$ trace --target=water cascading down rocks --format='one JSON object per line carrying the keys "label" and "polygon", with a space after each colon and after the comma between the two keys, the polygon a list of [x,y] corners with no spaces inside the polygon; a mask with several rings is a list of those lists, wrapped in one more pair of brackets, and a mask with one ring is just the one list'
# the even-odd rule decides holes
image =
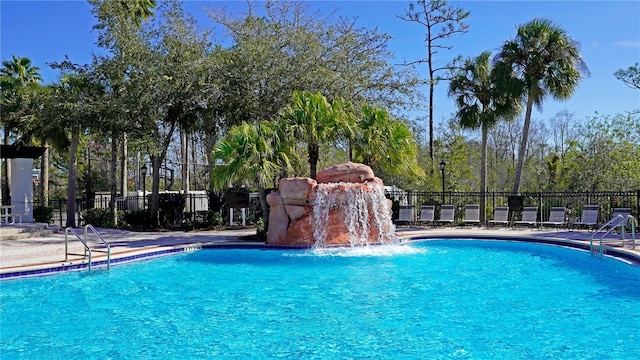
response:
{"label": "water cascading down rocks", "polygon": [[363,164],[348,162],[318,172],[316,180],[308,178],[285,178],[279,182],[279,191],[270,193],[267,197],[270,210],[267,245],[301,245],[321,247],[330,246],[362,246],[374,243],[389,243],[397,241],[395,235],[395,228],[391,219],[391,201],[385,198],[383,181],[375,176],[371,168]]}

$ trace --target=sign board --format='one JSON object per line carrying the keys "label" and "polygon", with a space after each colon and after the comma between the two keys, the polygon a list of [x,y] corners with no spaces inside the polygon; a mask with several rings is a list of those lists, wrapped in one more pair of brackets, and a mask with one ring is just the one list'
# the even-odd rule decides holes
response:
{"label": "sign board", "polygon": [[249,208],[249,193],[247,189],[241,188],[234,188],[228,190],[225,194],[225,203],[227,207],[232,208]]}
{"label": "sign board", "polygon": [[523,211],[524,206],[523,205],[523,196],[510,196],[509,195],[508,200],[509,211]]}

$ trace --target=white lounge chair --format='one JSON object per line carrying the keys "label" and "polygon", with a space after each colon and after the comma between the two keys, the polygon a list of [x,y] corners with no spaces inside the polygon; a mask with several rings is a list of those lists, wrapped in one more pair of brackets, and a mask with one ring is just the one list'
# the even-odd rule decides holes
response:
{"label": "white lounge chair", "polygon": [[453,205],[442,205],[441,207],[440,216],[436,223],[440,223],[453,225],[455,214],[455,206]]}
{"label": "white lounge chair", "polygon": [[422,205],[421,208],[420,216],[418,221],[421,223],[425,223],[433,225],[434,221],[435,213],[435,206],[433,205]]}
{"label": "white lounge chair", "polygon": [[399,217],[397,221],[399,223],[407,224],[411,224],[413,223],[415,219],[414,214],[414,210],[413,206],[409,205],[402,205],[399,209]]}
{"label": "white lounge chair", "polygon": [[464,224],[476,224],[480,227],[480,205],[476,204],[467,204],[465,207],[465,217],[463,221]]}
{"label": "white lounge chair", "polygon": [[509,207],[505,206],[506,207],[495,207],[494,210],[494,219],[489,221],[489,225],[493,226],[491,225],[499,224],[507,226],[509,223],[508,219],[509,211]]}
{"label": "white lounge chair", "polygon": [[580,221],[574,223],[573,225],[580,227],[585,227],[589,229],[596,226],[598,223],[598,218],[600,205],[584,205]]}
{"label": "white lounge chair", "polygon": [[615,208],[610,220],[601,226],[605,228],[621,226],[626,226],[628,216],[631,212],[631,208]]}
{"label": "white lounge chair", "polygon": [[538,207],[524,207],[523,210],[522,214],[522,218],[520,221],[516,221],[515,220],[514,225],[527,225],[535,227],[538,225],[537,218]]}
{"label": "white lounge chair", "polygon": [[548,221],[541,222],[541,226],[553,226],[557,228],[562,226],[566,226],[566,220],[565,222],[566,212],[566,207],[552,207],[550,213]]}

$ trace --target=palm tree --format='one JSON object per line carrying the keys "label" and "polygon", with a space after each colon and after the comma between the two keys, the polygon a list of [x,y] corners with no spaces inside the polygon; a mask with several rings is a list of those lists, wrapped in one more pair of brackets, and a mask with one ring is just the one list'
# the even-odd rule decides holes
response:
{"label": "palm tree", "polygon": [[8,77],[17,80],[19,86],[26,86],[32,84],[36,84],[43,80],[39,72],[40,70],[37,66],[33,66],[31,60],[25,57],[16,57],[14,54],[11,61],[2,61],[2,68],[0,71],[0,75]]}
{"label": "palm tree", "polygon": [[505,87],[499,86],[506,83],[505,79],[498,78],[502,74],[500,67],[495,70],[489,59],[491,54],[489,51],[485,51],[475,58],[468,58],[460,69],[454,72],[449,88],[449,96],[455,97],[455,101],[458,109],[456,116],[462,127],[473,129],[482,128],[481,153],[480,184],[480,221],[485,222],[486,200],[485,194],[487,190],[486,180],[487,176],[487,143],[488,131],[502,118],[511,119],[520,111],[519,98],[505,91]]}
{"label": "palm tree", "polygon": [[120,0],[120,5],[131,20],[138,26],[140,26],[142,21],[154,16],[153,10],[157,4],[156,0]]}
{"label": "palm tree", "polygon": [[579,44],[574,40],[561,28],[548,19],[536,18],[530,22],[519,26],[516,37],[505,42],[496,60],[505,64],[519,81],[523,94],[526,98],[526,109],[523,133],[518,155],[518,162],[513,190],[513,194],[519,191],[526,151],[533,104],[540,108],[545,97],[550,94],[554,99],[563,100],[570,98],[575,91],[579,82],[584,76],[588,76],[589,72],[580,54]]}
{"label": "palm tree", "polygon": [[340,107],[344,105],[343,101],[336,100],[333,105],[320,93],[313,93],[306,91],[294,91],[291,102],[280,111],[280,116],[286,124],[287,133],[293,141],[300,141],[307,144],[308,156],[308,160],[310,167],[310,176],[313,180],[316,178],[320,144],[326,141],[336,139],[340,136],[340,130],[349,129],[349,127],[345,122],[346,117],[342,116],[344,113]]}
{"label": "palm tree", "polygon": [[[11,61],[3,61],[0,70],[0,122],[3,128],[3,143],[8,145],[11,137],[11,132],[15,130],[19,123],[21,118],[25,115],[25,108],[24,100],[27,95],[26,90],[39,86],[39,82],[42,81],[39,68],[32,65],[31,59],[24,57],[18,57],[14,55]],[[3,201],[10,201],[11,173],[10,161],[5,161],[6,166],[3,172],[3,192],[2,197]]]}
{"label": "palm tree", "polygon": [[407,125],[397,120],[392,119],[390,114],[384,108],[368,105],[362,105],[362,116],[356,123],[355,137],[351,140],[355,159],[373,168],[380,167],[387,173],[391,175],[405,175],[411,178],[423,178],[427,175],[417,164],[417,156],[418,150],[412,134]]}
{"label": "palm tree", "polygon": [[274,182],[282,167],[287,169],[291,168],[288,155],[288,149],[282,139],[282,131],[278,128],[276,122],[262,121],[255,124],[243,123],[231,128],[225,139],[216,144],[213,151],[213,158],[220,164],[215,164],[211,176],[214,188],[224,189],[231,183],[247,181],[255,182],[258,187],[261,206],[266,225],[268,222],[269,209],[266,199],[265,189]]}

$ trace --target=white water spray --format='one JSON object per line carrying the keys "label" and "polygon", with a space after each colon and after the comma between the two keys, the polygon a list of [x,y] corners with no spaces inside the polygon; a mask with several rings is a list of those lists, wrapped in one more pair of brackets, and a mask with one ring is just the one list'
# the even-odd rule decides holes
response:
{"label": "white water spray", "polygon": [[[373,182],[367,183],[334,183],[318,184],[316,197],[313,206],[313,214],[315,222],[314,236],[315,240],[314,248],[321,248],[327,246],[327,236],[329,224],[329,213],[333,210],[340,210],[344,216],[344,223],[347,229],[349,242],[352,247],[369,245],[373,243],[390,244],[398,241],[395,235],[395,227],[391,219],[391,211],[384,193],[383,185]],[[376,239],[368,239],[372,232],[378,235]]]}

